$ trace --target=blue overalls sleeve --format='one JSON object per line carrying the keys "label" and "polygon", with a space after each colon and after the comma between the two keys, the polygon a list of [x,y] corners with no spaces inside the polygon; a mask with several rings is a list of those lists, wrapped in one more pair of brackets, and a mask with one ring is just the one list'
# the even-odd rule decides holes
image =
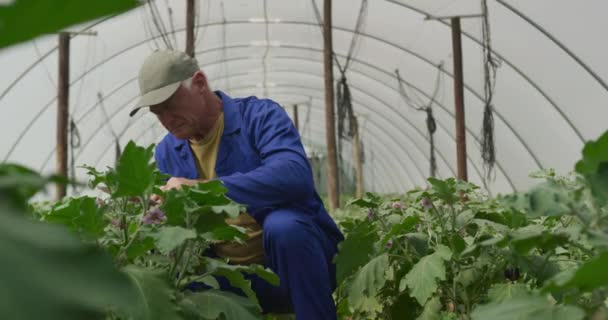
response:
{"label": "blue overalls sleeve", "polygon": [[248,121],[244,121],[243,130],[247,130],[247,134],[250,138],[261,159],[261,166],[249,172],[243,173],[237,173],[219,178],[228,189],[228,196],[234,201],[258,208],[274,206],[306,200],[314,193],[314,185],[311,170],[302,145],[299,134],[284,110],[279,105],[265,99],[262,105],[256,106],[255,111],[245,111],[250,112]]}

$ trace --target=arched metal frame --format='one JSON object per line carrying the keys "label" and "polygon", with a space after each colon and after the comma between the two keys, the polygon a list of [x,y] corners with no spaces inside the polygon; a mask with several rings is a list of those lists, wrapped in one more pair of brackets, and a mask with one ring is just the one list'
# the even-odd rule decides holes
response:
{"label": "arched metal frame", "polygon": [[[403,117],[403,115],[386,103],[383,102],[385,106],[392,110],[400,117],[405,121],[407,121],[423,138],[428,140],[421,131],[416,128],[407,118]],[[78,121],[82,120],[84,116],[90,113],[98,103],[97,101],[93,106],[86,111],[76,120]],[[111,116],[112,119],[122,107],[126,107],[129,103],[135,99],[135,96],[126,103],[115,111]],[[509,177],[503,169],[499,167],[499,169],[503,171],[503,174],[512,188],[515,189],[513,184]],[[453,174],[454,172],[453,168],[449,166],[449,163],[439,151],[440,158],[441,157],[446,165]],[[481,180],[481,174],[479,170],[471,159],[469,159],[471,164],[477,172]],[[422,153],[424,157],[428,158],[418,145],[413,140],[408,138],[418,149]],[[84,150],[92,138],[91,136],[85,143],[80,150],[79,155]],[[108,94],[104,96],[104,99],[110,97],[113,93],[118,91],[120,88],[115,88]],[[124,87],[125,86],[137,78],[132,78],[123,83],[120,87]],[[53,151],[51,151],[47,157],[43,166],[45,166],[52,155]],[[206,64],[205,66],[213,65],[227,61],[220,61],[212,63]],[[447,129],[443,128],[446,133],[453,139],[453,135],[452,137]],[[283,57],[286,59],[299,59],[292,57]],[[374,99],[381,101],[381,99],[376,96],[373,96]],[[241,58],[234,58],[233,61],[240,60],[244,60]],[[310,73],[308,75],[318,76],[318,75]],[[422,91],[420,92],[428,96],[428,94]],[[319,62],[312,59],[311,62]],[[102,129],[103,125],[98,128],[98,129]],[[419,167],[418,168],[419,172],[422,172]],[[391,119],[386,119],[387,121],[391,121]],[[250,59],[256,59],[254,58],[247,58]],[[474,137],[474,135],[469,131]],[[417,164],[413,162],[415,165]]]}
{"label": "arched metal frame", "polygon": [[[559,47],[563,50],[583,68],[605,89],[608,90],[606,83],[596,74],[579,58],[575,55],[565,46],[549,33],[536,24],[530,19],[512,7],[501,0],[496,0],[502,5],[526,21],[541,32],[551,40]],[[553,100],[534,82],[524,73],[514,65],[496,52],[493,52],[504,61],[517,73],[523,78],[542,95],[565,120],[575,132],[582,141],[582,136],[578,130],[570,120],[561,110]],[[14,81],[9,86],[0,96],[0,99],[26,74],[33,68],[33,66],[41,61],[57,48],[54,48],[43,55],[35,64],[31,66]],[[424,15],[429,13],[414,7],[392,0],[386,0],[390,2]],[[478,44],[481,44],[478,39],[465,32],[462,32],[466,37]],[[225,22],[205,24],[207,26],[215,24],[234,23],[256,23],[247,21],[245,22]],[[538,160],[524,142],[525,147],[540,167]],[[351,33],[353,31],[345,28],[333,28]],[[515,130],[514,130],[505,122],[518,138],[520,137]],[[439,21],[443,24],[449,26],[449,22]],[[361,34],[364,36],[375,38],[371,35]],[[83,73],[83,76],[94,68],[90,68],[86,73]],[[509,178],[505,171],[504,176]],[[312,23],[305,23],[311,25],[317,25]],[[145,41],[151,41],[154,37]],[[293,23],[291,22],[280,22],[283,23]],[[378,38],[375,40],[384,41]],[[389,45],[395,45],[390,42]],[[198,27],[204,26],[200,24]]]}

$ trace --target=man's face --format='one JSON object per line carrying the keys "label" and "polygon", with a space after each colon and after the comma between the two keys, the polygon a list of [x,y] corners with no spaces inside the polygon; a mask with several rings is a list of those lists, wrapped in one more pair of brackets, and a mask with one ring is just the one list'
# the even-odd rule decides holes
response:
{"label": "man's face", "polygon": [[206,122],[207,104],[204,97],[196,83],[192,83],[192,85],[189,89],[182,85],[170,98],[162,103],[155,105],[149,107],[150,111],[156,115],[163,126],[176,137],[180,139],[185,139],[200,138],[201,135],[205,135],[208,131]]}

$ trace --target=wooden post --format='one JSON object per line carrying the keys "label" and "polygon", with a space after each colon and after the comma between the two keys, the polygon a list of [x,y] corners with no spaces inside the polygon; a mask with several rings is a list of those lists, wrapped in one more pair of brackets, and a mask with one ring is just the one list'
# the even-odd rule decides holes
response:
{"label": "wooden post", "polygon": [[[58,50],[59,61],[58,68],[57,104],[56,131],[56,174],[60,176],[68,177],[68,128],[69,106],[69,60],[70,55],[69,50],[70,38],[70,34],[66,32],[61,32],[58,37],[59,41]],[[56,200],[59,201],[66,195],[66,185],[59,182],[56,186]]]}
{"label": "wooden post", "polygon": [[327,185],[330,210],[332,211],[339,207],[339,188],[337,158],[336,137],[335,125],[334,104],[334,90],[333,64],[332,17],[332,0],[324,0],[324,21],[323,25],[324,43],[324,65],[325,103],[326,140],[327,144],[327,164],[328,174]]}
{"label": "wooden post", "polygon": [[195,20],[195,0],[187,0],[186,24],[186,46],[185,53],[194,58],[195,52],[194,26]]}
{"label": "wooden post", "polygon": [[300,132],[299,127],[299,119],[298,110],[298,106],[299,105],[295,104],[293,106],[294,119],[294,124],[297,131]]}
{"label": "wooden post", "polygon": [[361,145],[360,134],[358,121],[356,118],[354,125],[353,150],[353,156],[355,164],[354,168],[355,170],[355,194],[356,198],[361,198],[363,195],[363,179]]}
{"label": "wooden post", "polygon": [[453,47],[454,81],[455,107],[456,129],[457,165],[458,173],[458,179],[466,181],[468,180],[466,156],[466,143],[465,120],[464,98],[463,79],[462,54],[461,32],[460,17],[455,17],[451,19],[452,41]]}

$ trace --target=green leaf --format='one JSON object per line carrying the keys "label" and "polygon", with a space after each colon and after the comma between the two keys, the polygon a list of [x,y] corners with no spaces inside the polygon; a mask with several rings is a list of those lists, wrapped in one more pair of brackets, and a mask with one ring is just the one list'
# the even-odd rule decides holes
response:
{"label": "green leaf", "polygon": [[[202,190],[194,188],[190,188],[187,192],[189,200],[190,199],[199,206],[220,206],[227,205],[233,202],[222,193],[215,192],[213,188],[210,190]],[[205,184],[200,184],[201,187]]]}
{"label": "green leaf", "polygon": [[373,209],[378,207],[379,205],[379,203],[372,201],[372,200],[360,198],[361,199],[356,199],[348,203],[347,206],[354,205],[358,206],[362,208],[369,208]]}
{"label": "green leaf", "polygon": [[455,194],[456,190],[454,185],[456,181],[452,178],[448,179],[445,181],[430,177],[427,180],[432,186],[436,196],[442,200],[447,204],[453,204],[457,202],[460,198]]}
{"label": "green leaf", "polygon": [[427,301],[425,305],[422,314],[416,319],[421,320],[439,320],[440,318],[441,304],[440,297],[436,296],[431,299]]}
{"label": "green leaf", "polygon": [[374,250],[373,244],[377,241],[378,236],[371,223],[363,222],[359,222],[347,235],[346,239],[339,244],[339,251],[334,258],[334,261],[336,265],[336,271],[337,283],[341,283],[348,277],[355,273],[358,269],[369,261],[370,257]]}
{"label": "green leaf", "polygon": [[77,0],[50,0],[44,1],[22,0],[17,0],[9,5],[0,5],[0,48],[28,40],[43,34],[50,34],[69,26],[104,16],[121,12],[133,8],[139,4],[134,0],[108,0],[102,1],[84,2]]}
{"label": "green leaf", "polygon": [[491,302],[501,302],[509,300],[515,298],[524,298],[530,296],[530,292],[526,285],[519,283],[512,283],[504,283],[496,284],[491,287],[488,292],[488,297]]}
{"label": "green leaf", "polygon": [[33,196],[44,188],[49,181],[49,178],[45,178],[41,176],[33,170],[16,164],[2,163],[0,166],[0,201],[9,203],[16,208],[25,212],[27,208],[27,201]]}
{"label": "green leaf", "polygon": [[215,206],[211,206],[211,210],[216,214],[221,213],[226,213],[230,218],[234,218],[238,217],[241,212],[243,212],[243,208],[240,206],[236,204],[229,204],[227,205]]}
{"label": "green leaf", "polygon": [[377,300],[376,296],[383,287],[386,281],[386,272],[389,267],[389,260],[387,254],[383,254],[370,261],[357,272],[351,285],[348,290],[348,299],[351,305],[354,309],[372,314],[382,311],[382,307]]}
{"label": "green leaf", "polygon": [[446,280],[446,272],[444,262],[451,259],[453,253],[446,246],[440,245],[434,253],[421,258],[401,281],[399,285],[399,291],[401,292],[408,288],[409,290],[410,296],[414,297],[421,305],[425,305],[426,302],[437,289],[438,285],[437,280]]}
{"label": "green leaf", "polygon": [[164,193],[164,197],[163,202],[160,207],[167,217],[166,224],[174,226],[185,226],[185,219],[186,213],[185,206],[188,200],[185,194],[181,190],[173,189]]}
{"label": "green leaf", "polygon": [[184,244],[187,240],[191,239],[195,239],[197,235],[195,231],[177,226],[166,226],[168,227],[163,227],[156,233],[152,234],[153,239],[154,238],[156,246],[162,254],[167,254],[178,247]]}
{"label": "green leaf", "polygon": [[567,273],[560,274],[561,278],[557,279],[553,279],[548,287],[553,289],[558,288],[567,288],[574,287],[584,291],[591,291],[597,288],[608,285],[608,272],[605,271],[608,267],[608,251],[601,254],[586,261],[575,271],[570,271]]}
{"label": "green leaf", "polygon": [[241,289],[250,300],[253,301],[254,305],[260,310],[259,302],[255,293],[251,288],[251,281],[244,278],[244,273],[255,274],[269,283],[275,286],[279,284],[279,280],[278,276],[268,269],[258,265],[243,266],[239,265],[230,265],[215,259],[205,258],[206,266],[206,271],[216,276],[220,276],[224,277],[229,281],[231,286],[237,288]]}
{"label": "green leaf", "polygon": [[485,320],[489,319],[496,320],[510,320],[514,319],[523,320],[577,320],[582,319],[585,315],[584,311],[577,307],[572,306],[554,305],[542,297],[533,296],[529,297],[521,297],[515,298],[501,302],[496,302],[485,305],[481,305],[474,309],[472,316],[472,320]]}
{"label": "green leaf", "polygon": [[584,176],[591,185],[593,195],[599,200],[601,204],[605,204],[608,200],[608,130],[596,141],[591,141],[585,144],[582,152],[583,158],[576,164],[575,169],[576,171]]}
{"label": "green leaf", "polygon": [[227,216],[224,212],[216,213],[209,207],[200,208],[200,209],[197,213],[199,216],[198,220],[194,227],[199,234],[204,238],[210,241],[226,241],[238,239],[247,239],[247,236],[244,232],[245,230],[239,227],[227,224],[226,221]]}
{"label": "green leaf", "polygon": [[253,264],[251,265],[231,265],[215,259],[205,258],[206,264],[206,271],[211,272],[221,269],[226,269],[238,271],[251,274],[255,274],[266,281],[270,284],[275,286],[279,286],[279,279],[277,275],[271,270],[260,265]]}
{"label": "green leaf", "polygon": [[388,233],[383,237],[382,242],[382,246],[385,246],[388,241],[389,240],[397,236],[405,234],[413,231],[420,221],[420,218],[417,216],[407,216],[401,223],[394,225]]}
{"label": "green leaf", "polygon": [[109,309],[116,310],[127,310],[136,300],[135,291],[124,274],[114,268],[114,263],[110,257],[95,246],[84,245],[72,234],[58,225],[50,225],[28,220],[20,213],[16,213],[4,203],[0,203],[0,249],[4,263],[0,264],[0,281],[2,288],[0,303],[0,319],[89,319],[98,318]]}
{"label": "green leaf", "polygon": [[454,254],[458,255],[464,251],[466,247],[466,244],[464,240],[461,236],[457,234],[453,234],[450,238],[450,241],[452,245],[455,250]]}
{"label": "green leaf", "polygon": [[204,191],[208,191],[215,194],[219,194],[223,195],[227,193],[227,188],[222,184],[224,183],[220,180],[210,180],[212,181],[203,182],[196,185],[192,188]]}
{"label": "green leaf", "polygon": [[142,196],[148,190],[152,188],[155,180],[154,171],[155,173],[155,165],[151,161],[153,154],[153,150],[154,144],[146,148],[138,146],[131,140],[125,148],[119,160],[116,168],[118,185],[117,190],[114,192],[113,197],[135,196]]}
{"label": "green leaf", "polygon": [[232,287],[241,289],[250,300],[254,302],[255,306],[261,311],[261,307],[259,306],[259,302],[255,293],[251,288],[251,281],[245,279],[244,274],[237,270],[227,268],[219,267],[212,273],[217,276],[221,276],[227,279]]}
{"label": "green leaf", "polygon": [[61,224],[66,226],[75,232],[94,239],[101,238],[104,234],[104,229],[108,222],[104,219],[102,214],[96,204],[95,198],[89,197],[82,197],[80,198],[72,198],[66,199],[63,203],[59,203],[54,206],[48,214],[43,217],[44,220],[53,223]]}
{"label": "green leaf", "polygon": [[133,304],[129,314],[130,318],[139,319],[181,319],[178,313],[177,305],[172,301],[173,293],[166,281],[163,278],[164,273],[155,272],[132,265],[128,265],[124,269],[134,285],[137,289],[138,295],[138,299],[137,303]]}
{"label": "green leaf", "polygon": [[186,295],[185,299],[181,301],[180,306],[186,315],[194,319],[206,319],[213,320],[217,319],[234,320],[258,320],[261,316],[255,305],[248,299],[229,292],[212,289]]}
{"label": "green leaf", "polygon": [[135,240],[129,247],[126,252],[128,258],[132,260],[146,253],[155,247],[154,239],[151,237],[146,237],[146,238]]}
{"label": "green leaf", "polygon": [[510,234],[511,240],[511,244],[516,251],[521,255],[528,255],[532,249],[537,248],[541,249],[545,251],[552,250],[559,246],[568,243],[569,237],[566,233],[556,233],[552,232],[541,225],[532,225],[515,230]]}

